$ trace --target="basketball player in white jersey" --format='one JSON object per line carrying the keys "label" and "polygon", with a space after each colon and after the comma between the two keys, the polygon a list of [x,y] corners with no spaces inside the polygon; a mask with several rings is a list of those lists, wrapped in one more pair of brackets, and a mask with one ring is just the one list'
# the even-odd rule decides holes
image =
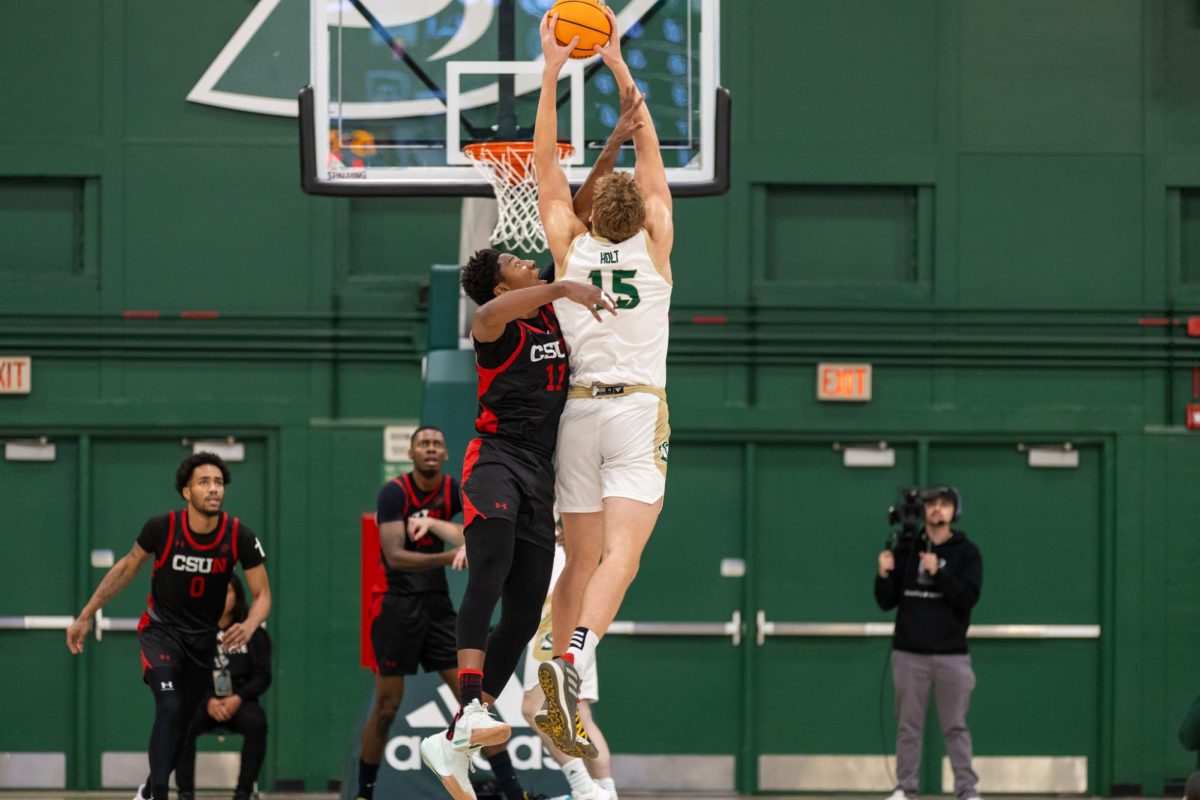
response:
{"label": "basketball player in white jersey", "polygon": [[[580,676],[621,605],[661,509],[665,487],[669,431],[665,389],[669,307],[672,288],[670,257],[673,240],[672,200],[653,122],[643,103],[638,108],[642,123],[633,133],[636,162],[633,174],[613,173],[596,179],[587,227],[576,214],[566,177],[557,160],[556,88],[560,71],[578,40],[562,45],[554,39],[555,16],[542,20],[541,36],[545,65],[533,140],[541,217],[555,264],[555,279],[593,283],[615,298],[619,314],[597,324],[585,308],[555,307],[570,351],[570,388],[558,435],[556,494],[565,528],[567,563],[553,593],[553,642],[570,645],[561,656],[541,665],[538,676],[548,701],[536,724],[569,756],[595,753],[575,712]],[[623,60],[615,15],[605,8],[613,30],[609,42],[595,50],[611,70],[624,97],[637,92],[631,72]]]}

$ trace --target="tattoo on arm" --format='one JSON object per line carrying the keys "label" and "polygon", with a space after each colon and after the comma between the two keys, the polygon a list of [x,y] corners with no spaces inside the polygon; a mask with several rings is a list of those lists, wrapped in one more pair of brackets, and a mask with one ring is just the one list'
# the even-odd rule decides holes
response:
{"label": "tattoo on arm", "polygon": [[138,571],[141,565],[141,559],[136,548],[111,568],[97,588],[88,604],[93,614],[123,590],[131,581]]}

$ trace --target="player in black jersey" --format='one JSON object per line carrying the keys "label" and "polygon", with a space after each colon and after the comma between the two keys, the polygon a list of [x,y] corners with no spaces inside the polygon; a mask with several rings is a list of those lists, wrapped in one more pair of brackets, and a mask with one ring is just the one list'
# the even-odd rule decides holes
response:
{"label": "player in black jersey", "polygon": [[[479,306],[471,323],[477,363],[479,408],[476,429],[479,436],[469,446],[462,473],[466,547],[471,570],[457,625],[460,709],[448,731],[427,737],[421,744],[422,757],[454,798],[475,798],[468,776],[470,749],[504,744],[512,730],[487,711],[512,674],[523,649],[536,630],[552,569],[554,542],[552,458],[567,387],[567,352],[551,302],[562,297],[584,305],[600,320],[600,309],[616,314],[613,299],[593,285],[575,281],[546,284],[539,277],[535,263],[489,249],[477,252],[462,270],[463,289]],[[500,620],[489,636],[489,627],[495,607],[502,598]],[[494,754],[487,751],[498,776],[497,761],[507,759],[502,749]]]}
{"label": "player in black jersey", "polygon": [[189,724],[217,677],[212,670],[218,624],[225,606],[228,585],[235,564],[240,561],[253,598],[246,619],[227,628],[221,646],[228,652],[244,646],[269,614],[271,599],[262,546],[250,528],[221,510],[230,472],[220,456],[202,451],[185,459],[176,472],[176,488],[187,502],[185,509],[152,518],[145,524],[130,552],[114,565],[66,633],[67,646],[73,654],[81,653],[93,615],[129,584],[144,563],[152,561],[153,569],[148,607],[138,626],[143,678],[155,697],[155,717],[149,744],[150,786],[139,789],[138,799],[168,800],[168,781]]}
{"label": "player in black jersey", "polygon": [[404,676],[416,674],[419,664],[427,672],[438,671],[450,689],[457,690],[456,659],[456,615],[451,602],[444,567],[465,568],[466,558],[461,525],[450,521],[462,512],[459,481],[442,473],[448,454],[444,433],[434,426],[420,426],[411,436],[409,455],[415,469],[386,483],[378,493],[376,519],[379,526],[381,564],[373,590],[371,638],[376,664],[375,690],[371,711],[362,733],[357,798],[371,800],[389,730],[404,696]]}

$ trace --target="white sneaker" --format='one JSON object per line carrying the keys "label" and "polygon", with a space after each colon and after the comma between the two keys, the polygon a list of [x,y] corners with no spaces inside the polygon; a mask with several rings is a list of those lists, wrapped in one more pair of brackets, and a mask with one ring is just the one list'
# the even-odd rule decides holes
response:
{"label": "white sneaker", "polygon": [[963,799],[966,800],[982,800],[982,798],[977,794],[973,794]]}
{"label": "white sneaker", "polygon": [[612,800],[612,795],[605,789],[597,784],[594,784],[594,792],[587,794],[573,792],[571,796],[573,800]]}
{"label": "white sneaker", "polygon": [[885,800],[917,800],[917,794],[908,795],[903,790],[897,789]]}
{"label": "white sneaker", "polygon": [[420,751],[422,760],[437,776],[453,800],[476,800],[476,796],[468,775],[472,769],[469,752],[456,750],[443,732],[440,731],[421,740]]}
{"label": "white sneaker", "polygon": [[134,800],[146,800],[150,797],[148,794],[143,797],[143,793],[146,788],[146,784],[141,784],[138,788],[133,799]]}
{"label": "white sneaker", "polygon": [[502,744],[511,737],[511,727],[507,724],[495,719],[488,710],[488,706],[476,699],[460,709],[453,724],[453,736],[451,743],[455,750],[464,751],[477,747]]}

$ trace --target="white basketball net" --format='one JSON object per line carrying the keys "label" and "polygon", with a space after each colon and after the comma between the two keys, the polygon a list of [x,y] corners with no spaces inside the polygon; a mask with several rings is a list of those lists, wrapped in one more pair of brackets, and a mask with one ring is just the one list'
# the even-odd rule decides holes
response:
{"label": "white basketball net", "polygon": [[[469,148],[463,152],[493,187],[498,206],[498,220],[489,240],[496,246],[531,253],[541,253],[547,249],[546,237],[538,209],[538,190],[532,150],[528,143],[516,143],[510,147],[496,146],[488,152]],[[558,144],[559,164],[564,164],[571,156],[572,150],[568,145]]]}

